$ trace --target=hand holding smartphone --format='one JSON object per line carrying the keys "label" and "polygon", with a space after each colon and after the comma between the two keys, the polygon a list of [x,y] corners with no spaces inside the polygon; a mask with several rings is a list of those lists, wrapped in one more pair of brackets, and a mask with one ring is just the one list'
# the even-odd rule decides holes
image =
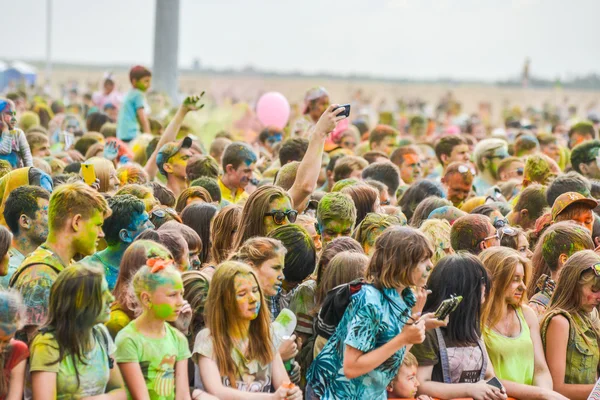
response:
{"label": "hand holding smartphone", "polygon": [[435,317],[439,320],[445,320],[449,314],[456,310],[463,298],[462,296],[451,296],[450,298],[443,301],[438,308],[435,313]]}
{"label": "hand holding smartphone", "polygon": [[96,177],[95,169],[93,164],[82,163],[81,166],[81,173],[85,183],[90,186],[94,184],[95,183],[97,178]]}
{"label": "hand holding smartphone", "polygon": [[341,105],[334,110],[335,111],[340,110],[338,109],[344,108],[344,110],[338,114],[336,115],[338,116],[342,116],[349,117],[351,106],[350,104],[343,104],[345,105]]}

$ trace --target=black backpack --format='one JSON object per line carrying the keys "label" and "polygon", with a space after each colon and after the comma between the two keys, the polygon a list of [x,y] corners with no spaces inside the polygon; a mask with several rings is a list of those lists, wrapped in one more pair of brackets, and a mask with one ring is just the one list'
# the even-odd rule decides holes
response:
{"label": "black backpack", "polygon": [[362,278],[360,278],[351,282],[337,286],[328,292],[321,308],[318,314],[315,324],[315,333],[323,338],[328,339],[333,335],[347,308],[351,301],[353,295],[359,292],[366,283]]}

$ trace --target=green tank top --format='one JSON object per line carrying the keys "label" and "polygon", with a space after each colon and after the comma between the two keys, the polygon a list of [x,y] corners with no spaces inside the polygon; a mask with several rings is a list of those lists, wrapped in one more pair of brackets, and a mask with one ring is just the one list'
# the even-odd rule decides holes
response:
{"label": "green tank top", "polygon": [[534,348],[530,334],[530,330],[522,312],[521,306],[516,311],[520,324],[521,330],[518,336],[514,337],[507,337],[492,329],[485,328],[483,334],[484,341],[488,354],[490,360],[494,368],[495,373],[498,379],[529,385],[533,385],[534,371]]}
{"label": "green tank top", "polygon": [[542,341],[546,350],[546,335],[549,324],[553,317],[560,314],[566,318],[569,322],[569,338],[567,347],[566,364],[564,382],[567,384],[595,384],[598,378],[598,370],[600,359],[600,354],[598,342],[598,336],[595,330],[591,326],[593,321],[578,314],[572,315],[564,310],[552,310],[543,320],[541,326],[541,333]]}

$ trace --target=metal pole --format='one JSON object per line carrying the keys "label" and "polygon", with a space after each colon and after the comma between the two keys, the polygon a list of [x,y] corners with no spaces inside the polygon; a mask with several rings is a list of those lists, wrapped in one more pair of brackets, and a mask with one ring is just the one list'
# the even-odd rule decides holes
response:
{"label": "metal pole", "polygon": [[47,9],[46,22],[47,23],[46,30],[46,59],[45,74],[46,82],[50,84],[52,70],[51,49],[52,22],[52,0],[46,0]]}
{"label": "metal pole", "polygon": [[172,102],[178,103],[178,56],[180,0],[156,0],[155,30],[154,45],[153,74],[153,85],[155,90],[166,93],[170,97]]}

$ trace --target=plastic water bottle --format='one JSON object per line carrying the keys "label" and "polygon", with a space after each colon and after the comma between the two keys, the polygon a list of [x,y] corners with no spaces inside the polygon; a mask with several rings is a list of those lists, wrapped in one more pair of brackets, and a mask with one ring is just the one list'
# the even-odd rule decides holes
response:
{"label": "plastic water bottle", "polygon": [[[278,348],[282,342],[290,339],[294,332],[297,324],[297,319],[294,313],[291,310],[283,308],[280,313],[276,319],[272,324],[272,326],[276,342],[279,343]],[[287,372],[291,371],[294,360],[293,358],[284,362]]]}

